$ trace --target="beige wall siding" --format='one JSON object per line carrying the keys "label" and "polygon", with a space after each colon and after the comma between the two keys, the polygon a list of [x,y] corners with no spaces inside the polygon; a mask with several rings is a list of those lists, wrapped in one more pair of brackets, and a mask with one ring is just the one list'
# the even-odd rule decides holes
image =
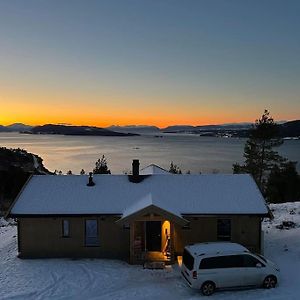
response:
{"label": "beige wall siding", "polygon": [[[21,257],[91,257],[116,258],[129,260],[130,256],[130,231],[115,223],[119,218],[115,216],[96,217],[72,217],[64,218],[60,217],[54,218],[19,218],[19,249]],[[260,252],[260,232],[261,228],[260,217],[256,216],[198,216],[196,217],[184,216],[190,223],[188,229],[171,222],[171,240],[172,248],[177,255],[182,254],[185,245],[193,243],[212,241],[217,241],[217,222],[218,218],[227,218],[231,219],[231,241],[240,243],[253,251]],[[100,244],[99,247],[85,247],[85,219],[97,219]],[[65,219],[70,221],[70,237],[62,237],[62,221]],[[133,235],[133,227],[131,224],[131,230]]]}
{"label": "beige wall siding", "polygon": [[[21,257],[93,257],[120,258],[129,259],[129,245],[130,231],[114,223],[119,218],[112,216],[105,216],[101,217],[89,217],[45,218],[19,218],[19,242],[20,247],[19,251]],[[85,219],[97,219],[100,245],[96,247],[85,247]],[[70,221],[70,237],[62,237],[62,220],[66,219]]]}
{"label": "beige wall siding", "polygon": [[[190,217],[186,216],[184,217],[190,221],[189,229],[176,225],[175,224],[174,237],[174,246],[176,254],[181,254],[185,245],[202,242],[208,242],[217,241],[217,223],[218,217],[208,217],[204,216],[200,217]],[[251,251],[260,252],[260,232],[261,228],[260,217],[256,216],[223,216],[219,219],[231,219],[231,241],[242,244]]]}

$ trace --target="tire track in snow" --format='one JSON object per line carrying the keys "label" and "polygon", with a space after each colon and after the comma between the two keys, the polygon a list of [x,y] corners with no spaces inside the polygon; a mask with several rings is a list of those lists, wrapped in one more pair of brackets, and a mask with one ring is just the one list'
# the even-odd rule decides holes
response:
{"label": "tire track in snow", "polygon": [[51,272],[50,274],[52,281],[52,283],[47,286],[40,291],[38,291],[35,298],[33,299],[38,300],[42,300],[46,298],[54,298],[55,291],[57,290],[58,284],[58,283],[62,281],[63,276],[60,276],[55,273]]}

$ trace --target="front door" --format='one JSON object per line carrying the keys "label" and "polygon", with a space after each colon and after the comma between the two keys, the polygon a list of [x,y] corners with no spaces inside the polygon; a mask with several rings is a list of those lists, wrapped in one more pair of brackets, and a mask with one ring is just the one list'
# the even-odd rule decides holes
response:
{"label": "front door", "polygon": [[159,221],[147,221],[146,224],[146,247],[148,251],[161,251],[161,222]]}

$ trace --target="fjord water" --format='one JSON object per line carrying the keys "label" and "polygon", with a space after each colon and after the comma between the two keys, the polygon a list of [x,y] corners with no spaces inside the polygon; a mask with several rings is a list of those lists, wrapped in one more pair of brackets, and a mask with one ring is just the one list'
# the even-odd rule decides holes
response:
{"label": "fjord water", "polygon": [[[210,173],[214,172],[227,173],[232,173],[232,163],[243,161],[243,150],[246,139],[238,138],[228,138],[202,137],[194,135],[163,135],[163,137],[147,136],[119,137],[83,136],[39,135],[12,133],[0,133],[0,147],[21,148],[38,155],[43,158],[44,164],[50,171],[61,170],[65,173],[70,169],[74,174],[78,174],[82,168],[87,172],[92,170],[96,160],[104,154],[108,161],[109,167],[114,174],[120,174],[124,172],[128,172],[131,168],[132,159],[140,159],[141,167],[154,163],[168,169],[171,161],[179,165],[183,172],[189,170],[193,173]],[[286,140],[283,145],[278,148],[279,153],[293,161],[300,161],[300,140]],[[298,171],[300,170],[300,164],[297,165]]]}

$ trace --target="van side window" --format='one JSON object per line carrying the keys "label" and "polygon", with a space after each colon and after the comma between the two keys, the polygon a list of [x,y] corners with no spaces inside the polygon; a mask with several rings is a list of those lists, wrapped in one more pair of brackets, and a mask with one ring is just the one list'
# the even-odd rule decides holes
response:
{"label": "van side window", "polygon": [[206,258],[202,259],[200,263],[199,269],[209,269],[228,268],[238,268],[242,267],[243,263],[243,256],[241,255],[229,255],[227,256],[221,256]]}
{"label": "van side window", "polygon": [[246,268],[253,267],[257,267],[255,266],[259,263],[264,266],[261,262],[254,257],[250,255],[243,255],[243,263],[244,267],[248,267]]}
{"label": "van side window", "polygon": [[230,241],[231,239],[231,220],[229,219],[218,219],[217,222],[217,239],[223,241]]}

